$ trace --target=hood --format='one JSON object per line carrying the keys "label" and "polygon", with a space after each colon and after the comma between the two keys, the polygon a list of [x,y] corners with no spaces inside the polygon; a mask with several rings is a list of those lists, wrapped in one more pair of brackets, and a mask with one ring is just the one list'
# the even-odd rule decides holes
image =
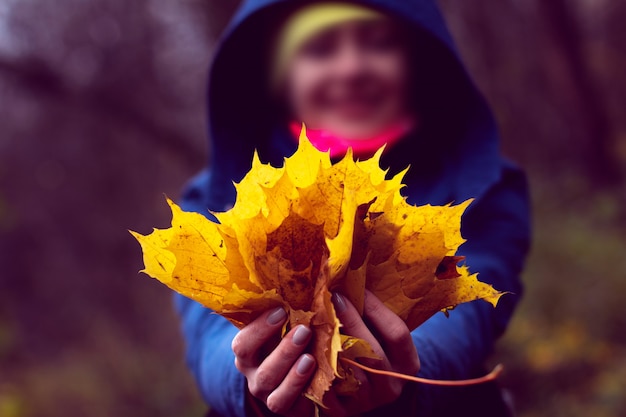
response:
{"label": "hood", "polygon": [[[428,0],[364,0],[355,2],[371,7],[402,21],[409,27],[419,64],[419,73],[414,74],[416,90],[423,108],[420,117],[425,123],[417,137],[404,139],[401,146],[389,150],[383,158],[383,162],[397,172],[410,164],[408,184],[420,197],[411,202],[441,204],[479,196],[498,179],[501,165],[499,157],[497,132],[493,117],[482,95],[478,92],[463,66],[443,19],[434,1]],[[291,11],[308,2],[298,0],[248,0],[243,2],[224,33],[215,54],[209,77],[208,106],[210,149],[210,176],[205,188],[222,189],[241,179],[249,169],[254,149],[258,149],[262,162],[280,163],[283,156],[272,141],[276,131],[279,111],[268,90],[267,53],[272,33],[286,18]],[[225,193],[230,195],[234,189]]]}

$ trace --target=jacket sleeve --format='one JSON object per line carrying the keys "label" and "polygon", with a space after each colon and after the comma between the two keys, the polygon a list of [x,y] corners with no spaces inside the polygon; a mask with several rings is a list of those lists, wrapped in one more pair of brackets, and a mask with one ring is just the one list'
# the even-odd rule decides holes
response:
{"label": "jacket sleeve", "polygon": [[[462,220],[462,232],[467,241],[461,247],[458,253],[466,257],[466,263],[472,272],[478,272],[478,279],[493,285],[495,289],[509,293],[502,296],[496,308],[483,301],[476,301],[461,305],[451,311],[448,319],[444,314],[438,313],[411,333],[421,361],[420,375],[432,379],[466,379],[484,375],[483,363],[492,351],[495,341],[504,331],[522,292],[520,275],[529,247],[530,235],[529,202],[525,177],[520,171],[510,166],[504,166],[500,180],[470,206]],[[413,389],[412,397],[417,399],[420,415],[448,415],[467,410],[469,404],[462,399],[473,402],[487,401],[487,391],[497,392],[497,387],[486,385],[464,388],[435,387],[419,385]]]}
{"label": "jacket sleeve", "polygon": [[235,358],[231,348],[231,342],[238,330],[230,322],[194,301],[176,293],[175,303],[182,320],[182,329],[187,345],[187,363],[193,374],[200,392],[205,401],[220,415],[226,417],[245,417],[245,383],[244,376],[238,371],[234,365]]}

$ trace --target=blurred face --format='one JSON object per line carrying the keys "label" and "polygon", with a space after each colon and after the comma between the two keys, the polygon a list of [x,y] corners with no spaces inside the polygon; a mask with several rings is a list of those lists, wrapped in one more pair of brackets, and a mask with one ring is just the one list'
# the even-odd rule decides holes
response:
{"label": "blurred face", "polygon": [[287,91],[290,107],[296,117],[312,128],[327,130],[348,139],[366,139],[381,132],[408,114],[407,96],[408,86],[408,56],[399,32],[389,20],[375,20],[349,22],[335,26],[316,35],[303,44],[296,52],[287,69]]}

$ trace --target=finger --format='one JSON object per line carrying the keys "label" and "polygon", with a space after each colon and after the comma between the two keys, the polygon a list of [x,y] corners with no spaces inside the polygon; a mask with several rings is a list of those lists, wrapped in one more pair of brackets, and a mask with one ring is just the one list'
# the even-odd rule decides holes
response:
{"label": "finger", "polygon": [[369,343],[376,354],[382,358],[384,356],[384,352],[381,346],[366,325],[356,309],[345,297],[338,293],[333,293],[332,297],[332,301],[334,305],[337,316],[342,325],[342,333],[362,339]]}
{"label": "finger", "polygon": [[311,401],[304,399],[302,394],[315,370],[316,362],[312,355],[306,354],[301,356],[291,369],[288,374],[278,387],[267,397],[266,405],[273,412],[279,414],[301,415],[305,416],[308,415],[307,410],[312,410],[312,405]]}
{"label": "finger", "polygon": [[302,354],[311,338],[312,333],[310,329],[302,324],[292,329],[279,344],[258,367],[252,378],[248,378],[248,384],[250,392],[256,397],[262,399],[266,399],[268,395],[278,387],[289,372],[300,355]]}
{"label": "finger", "polygon": [[416,374],[419,370],[419,361],[416,348],[413,341],[409,330],[403,320],[396,314],[388,308],[370,291],[366,290],[364,304],[364,317],[375,332],[392,366],[396,365],[402,368],[405,373]]}
{"label": "finger", "polygon": [[232,349],[236,357],[236,366],[241,371],[246,368],[259,366],[258,365],[262,359],[260,353],[265,345],[272,339],[278,335],[288,315],[282,307],[264,313],[241,330],[234,338],[232,342]]}

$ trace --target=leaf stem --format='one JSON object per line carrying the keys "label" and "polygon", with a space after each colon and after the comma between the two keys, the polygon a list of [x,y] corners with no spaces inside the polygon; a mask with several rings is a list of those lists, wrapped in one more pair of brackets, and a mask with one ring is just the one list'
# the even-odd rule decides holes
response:
{"label": "leaf stem", "polygon": [[476,378],[463,380],[433,380],[425,378],[403,374],[391,371],[386,371],[368,367],[350,359],[344,358],[338,358],[342,361],[346,363],[357,367],[365,371],[375,374],[389,376],[410,381],[417,382],[425,384],[441,386],[463,386],[479,384],[495,380],[501,373],[503,369],[503,364],[497,364],[491,372],[484,376]]}

